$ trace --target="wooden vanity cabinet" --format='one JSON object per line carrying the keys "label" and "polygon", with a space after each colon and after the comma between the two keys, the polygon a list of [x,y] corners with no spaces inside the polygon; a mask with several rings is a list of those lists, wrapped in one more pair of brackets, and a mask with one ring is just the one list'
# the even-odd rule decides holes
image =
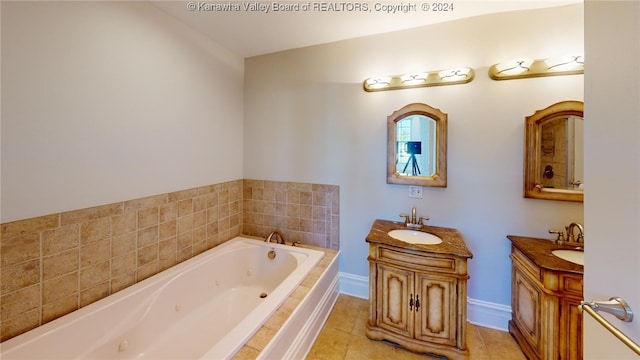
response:
{"label": "wooden vanity cabinet", "polygon": [[529,359],[556,360],[573,359],[577,360],[582,359],[582,315],[578,309],[582,296],[583,275],[579,273],[561,271],[561,269],[549,269],[534,263],[523,251],[514,245],[512,249],[512,319],[509,323],[509,330]]}
{"label": "wooden vanity cabinet", "polygon": [[456,342],[455,312],[450,308],[453,302],[452,295],[456,294],[455,279],[430,275],[401,268],[382,264],[377,264],[378,277],[376,287],[377,311],[381,316],[376,318],[376,326],[399,335],[423,341],[455,346]]}
{"label": "wooden vanity cabinet", "polygon": [[467,359],[469,354],[466,344],[466,307],[467,257],[448,254],[433,253],[407,248],[402,248],[379,243],[370,243],[370,315],[366,331],[368,337],[375,340],[386,340],[397,344],[411,351],[443,355],[450,359]]}

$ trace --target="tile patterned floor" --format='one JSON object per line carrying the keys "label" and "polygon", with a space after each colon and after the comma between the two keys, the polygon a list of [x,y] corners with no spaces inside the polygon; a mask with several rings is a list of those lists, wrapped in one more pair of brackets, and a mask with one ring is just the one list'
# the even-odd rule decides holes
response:
{"label": "tile patterned floor", "polygon": [[[413,353],[381,342],[368,339],[365,334],[365,326],[368,316],[368,300],[361,299],[341,294],[327,321],[308,355],[306,360],[335,360],[346,359],[351,360],[402,359],[410,360],[414,359],[427,360],[437,358],[422,354]],[[470,349],[470,360],[527,360],[509,333],[477,326],[469,324],[467,330],[467,344]]]}

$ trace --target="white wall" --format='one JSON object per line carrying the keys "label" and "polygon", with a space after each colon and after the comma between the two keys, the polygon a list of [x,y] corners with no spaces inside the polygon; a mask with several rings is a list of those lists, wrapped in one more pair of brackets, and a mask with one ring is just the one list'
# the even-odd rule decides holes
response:
{"label": "white wall", "polygon": [[243,60],[223,50],[146,2],[10,2],[2,1],[2,59],[1,218],[3,222],[130,199],[242,178],[243,105]]}
{"label": "white wall", "polygon": [[[624,323],[609,315],[603,315],[616,327],[629,335],[636,343],[640,343],[640,279],[640,199],[640,56],[640,3],[627,1],[606,2],[589,0],[585,4],[585,46],[586,54],[585,89],[585,177],[588,190],[585,195],[585,221],[588,226],[585,251],[585,301],[606,300],[616,295],[625,299],[635,314],[633,322]],[[639,358],[585,313],[584,334],[585,359],[635,359]]]}
{"label": "white wall", "polygon": [[[375,218],[399,220],[398,214],[416,206],[419,214],[431,216],[430,224],[458,228],[475,256],[470,262],[469,297],[510,307],[511,297],[510,243],[505,236],[511,234],[550,238],[547,229],[561,227],[572,221],[583,222],[582,204],[522,198],[524,117],[559,100],[583,100],[583,75],[496,82],[487,78],[488,67],[497,62],[523,56],[537,58],[583,52],[583,8],[580,4],[567,7],[479,17],[394,33],[362,38],[250,58],[245,61],[245,138],[244,177],[251,178],[338,184],[341,197],[341,272],[359,276],[368,276],[366,236]],[[424,102],[449,114],[448,185],[447,189],[425,188],[422,200],[408,198],[408,187],[386,184],[386,116],[410,102]],[[476,80],[464,85],[369,93],[362,91],[362,81],[367,77],[446,68],[468,66],[476,69]]]}

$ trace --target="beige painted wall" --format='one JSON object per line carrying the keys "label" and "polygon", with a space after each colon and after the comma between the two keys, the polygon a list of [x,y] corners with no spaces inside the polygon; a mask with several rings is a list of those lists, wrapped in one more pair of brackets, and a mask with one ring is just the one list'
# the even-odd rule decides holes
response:
{"label": "beige painted wall", "polygon": [[[416,206],[419,214],[430,216],[432,225],[455,227],[463,233],[474,256],[470,263],[469,297],[510,306],[510,244],[505,235],[512,234],[549,238],[548,228],[559,228],[573,221],[583,222],[582,204],[522,198],[524,117],[557,101],[583,98],[583,75],[496,82],[488,78],[487,71],[492,64],[517,57],[544,58],[583,51],[583,12],[581,4],[562,8],[500,14],[462,20],[405,31],[339,42],[251,58],[245,61],[245,136],[244,177],[251,178],[339,184],[341,196],[341,245],[340,272],[368,277],[367,246],[364,240],[375,218],[399,220],[398,214]],[[408,187],[386,184],[386,116],[410,102],[424,102],[445,112],[449,115],[448,185],[446,189],[424,188],[424,199],[410,199]],[[362,81],[367,77],[438,69],[465,66],[476,68],[476,80],[465,85],[370,93],[362,91]]]}
{"label": "beige painted wall", "polygon": [[2,1],[2,166],[1,223],[52,213],[83,208],[242,178],[242,119],[243,63],[241,58],[229,53],[146,2],[8,2]]}
{"label": "beige painted wall", "polygon": [[[640,309],[640,261],[640,112],[640,3],[631,1],[604,2],[588,0],[585,4],[585,47],[587,60],[585,74],[585,177],[588,190],[585,195],[585,220],[588,230],[585,251],[585,299],[589,301],[604,300],[617,296],[624,298],[636,314],[632,323],[624,323],[609,315],[604,315],[613,325],[629,335],[636,343],[640,343],[640,322],[638,316]],[[585,359],[635,359],[639,358],[585,313],[584,338]]]}

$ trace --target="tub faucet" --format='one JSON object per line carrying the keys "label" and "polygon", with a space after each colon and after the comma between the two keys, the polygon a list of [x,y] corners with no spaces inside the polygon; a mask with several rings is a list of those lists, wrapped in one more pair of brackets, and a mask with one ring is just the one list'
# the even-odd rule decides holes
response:
{"label": "tub faucet", "polygon": [[423,221],[425,220],[429,220],[429,217],[422,217],[424,216],[417,217],[416,213],[416,209],[417,208],[413,207],[410,215],[403,213],[402,212],[399,216],[404,218],[405,220],[405,225],[410,228],[421,228],[423,225]]}
{"label": "tub faucet", "polygon": [[[572,242],[584,242],[584,229],[582,225],[578,223],[572,222],[566,229],[567,237],[567,241]],[[574,229],[577,228],[579,233],[578,232],[577,237],[574,233]]]}
{"label": "tub faucet", "polygon": [[277,229],[273,231],[266,237],[265,242],[269,243],[272,242],[273,237],[276,236],[280,239],[276,242],[279,244],[285,244],[284,235]]}

